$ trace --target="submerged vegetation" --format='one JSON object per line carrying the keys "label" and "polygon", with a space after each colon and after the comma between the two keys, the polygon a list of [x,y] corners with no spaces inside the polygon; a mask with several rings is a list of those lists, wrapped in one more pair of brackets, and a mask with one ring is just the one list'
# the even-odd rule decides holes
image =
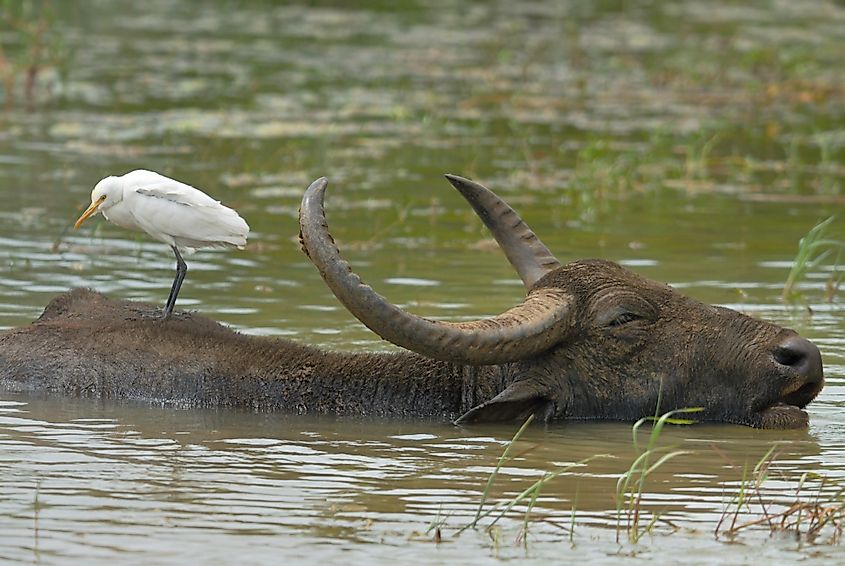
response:
{"label": "submerged vegetation", "polygon": [[540,478],[510,500],[500,501],[486,509],[485,508],[489,498],[490,490],[503,464],[507,461],[512,448],[533,420],[532,414],[523,424],[505,448],[489,478],[482,493],[477,512],[473,520],[456,531],[457,536],[468,529],[477,527],[480,520],[484,519],[491,515],[495,516],[484,528],[489,531],[518,504],[525,503],[522,527],[519,539],[526,542],[532,512],[542,489],[546,484],[555,479],[570,472],[574,469],[585,465],[594,459],[611,457],[607,455],[595,455],[546,473]]}
{"label": "submerged vegetation", "polygon": [[4,106],[7,110],[16,106],[19,98],[27,109],[34,110],[38,93],[39,81],[43,82],[45,73],[53,73],[54,79],[67,74],[70,56],[58,23],[54,7],[50,0],[1,0],[0,5],[0,83]]}
{"label": "submerged vegetation", "polygon": [[[777,459],[785,445],[777,442],[756,463],[740,466],[728,461],[732,468],[741,471],[741,477],[729,486],[721,516],[711,528],[715,539],[733,541],[749,530],[792,535],[799,545],[808,544],[839,545],[845,530],[845,482],[822,474],[805,472],[797,478],[785,477],[777,472]],[[632,545],[638,545],[644,535],[668,535],[685,531],[684,526],[663,517],[658,511],[646,509],[650,476],[671,459],[693,452],[659,445],[666,424],[685,425],[696,422],[681,415],[697,413],[700,409],[692,408],[667,412],[658,416],[640,419],[632,428],[635,457],[628,468],[618,475],[615,497],[615,541],[621,544],[623,537]],[[455,529],[451,536],[456,537],[468,530],[483,528],[496,548],[506,543],[499,522],[506,516],[519,525],[513,543],[527,545],[532,524],[536,521],[562,529],[569,544],[574,544],[580,519],[576,498],[572,502],[569,524],[534,512],[541,490],[554,479],[565,478],[577,482],[579,471],[596,459],[619,459],[610,454],[598,454],[547,472],[513,496],[505,497],[491,504],[491,490],[503,466],[511,459],[516,445],[533,420],[533,414],[522,425],[505,447],[483,488],[476,513],[472,520]],[[448,516],[444,517],[439,512],[427,532],[437,544],[448,539]],[[645,447],[638,446],[639,430],[648,422],[652,424]],[[792,484],[791,494],[786,489],[766,490],[769,481]],[[668,530],[655,528],[659,525],[669,526]]]}
{"label": "submerged vegetation", "polygon": [[840,544],[845,526],[845,483],[820,474],[806,472],[800,476],[794,487],[794,499],[770,501],[760,491],[771,476],[771,468],[777,456],[779,447],[776,443],[749,471],[745,468],[734,497],[727,503],[714,532],[716,537],[734,538],[742,531],[755,527],[767,529],[773,534],[783,533],[792,535],[798,543],[825,544]]}
{"label": "submerged vegetation", "polygon": [[793,302],[804,297],[798,287],[811,271],[818,269],[827,260],[835,258],[832,271],[825,284],[827,300],[831,301],[839,289],[845,272],[840,268],[845,250],[845,242],[830,238],[830,229],[835,217],[829,217],[812,228],[799,242],[797,253],[783,289],[783,299],[789,302]]}
{"label": "submerged vegetation", "polygon": [[[617,543],[620,537],[620,532],[624,530],[629,540],[635,544],[639,541],[643,534],[651,532],[660,519],[659,513],[653,512],[649,521],[643,525],[644,516],[642,503],[645,495],[645,487],[648,477],[668,461],[678,456],[688,453],[688,451],[678,450],[666,451],[657,444],[665,424],[693,424],[693,420],[679,418],[675,415],[699,412],[701,408],[691,408],[671,411],[658,416],[639,419],[632,427],[634,450],[640,454],[633,460],[627,471],[620,476],[616,486],[616,509]],[[641,451],[638,442],[638,431],[646,422],[653,422],[646,447]],[[623,515],[625,519],[623,530],[622,523]]]}

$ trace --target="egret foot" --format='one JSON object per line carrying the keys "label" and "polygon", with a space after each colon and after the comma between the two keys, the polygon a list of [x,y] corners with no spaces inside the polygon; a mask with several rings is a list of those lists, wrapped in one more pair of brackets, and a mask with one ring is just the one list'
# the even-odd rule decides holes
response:
{"label": "egret foot", "polygon": [[191,318],[192,314],[189,312],[172,312],[167,314],[164,308],[158,308],[155,307],[147,309],[138,308],[132,309],[134,311],[132,315],[127,317],[127,320],[134,321],[156,321],[179,320],[185,320]]}
{"label": "egret foot", "polygon": [[127,318],[127,320],[134,321],[142,321],[163,320],[163,309],[154,307],[152,308],[132,308],[133,314]]}

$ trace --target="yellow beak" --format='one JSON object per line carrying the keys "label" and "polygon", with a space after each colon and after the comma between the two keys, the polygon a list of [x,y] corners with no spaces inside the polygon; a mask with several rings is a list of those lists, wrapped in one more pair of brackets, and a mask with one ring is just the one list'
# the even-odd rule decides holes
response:
{"label": "yellow beak", "polygon": [[91,203],[91,204],[85,211],[76,221],[73,228],[78,229],[84,221],[98,212],[98,208],[103,203],[103,198],[98,200]]}

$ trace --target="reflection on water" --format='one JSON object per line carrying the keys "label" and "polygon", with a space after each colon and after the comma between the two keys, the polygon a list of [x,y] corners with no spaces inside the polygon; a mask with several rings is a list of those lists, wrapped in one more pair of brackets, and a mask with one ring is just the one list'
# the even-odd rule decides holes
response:
{"label": "reflection on water", "polygon": [[[454,539],[454,531],[472,520],[484,485],[512,431],[505,427],[460,428],[430,423],[339,421],[278,415],[200,411],[176,411],[130,405],[73,400],[29,399],[5,401],[0,409],[3,448],[0,463],[4,500],[2,557],[13,560],[81,559],[153,556],[170,560],[215,559],[223,548],[234,557],[242,552],[257,560],[279,556],[315,559],[313,552],[327,552],[327,540],[351,549],[358,543],[375,543],[370,552],[387,560],[395,552],[428,552],[432,536],[423,534],[431,522],[443,521],[444,556],[489,552],[488,542],[474,530]],[[616,479],[634,458],[629,426],[615,423],[574,424],[529,430],[518,445],[514,460],[502,467],[490,497],[509,499],[547,472],[596,454],[608,454],[549,483],[536,502],[529,536],[535,546],[529,557],[551,556],[568,537],[572,508],[576,507],[576,543],[588,545],[593,538],[612,553]],[[649,481],[645,506],[690,533],[712,531],[745,470],[763,457],[774,441],[782,443],[772,475],[778,479],[760,492],[770,505],[792,502],[791,490],[802,473],[819,470],[826,458],[822,443],[814,432],[775,433],[737,427],[703,426],[669,430],[661,441],[690,452],[666,464]],[[515,516],[500,523],[505,554],[522,555],[511,539],[518,534],[522,518]],[[690,544],[706,547],[721,544],[693,534]]]}
{"label": "reflection on water", "polygon": [[[509,516],[497,531],[454,532],[473,517],[484,484],[513,428],[456,428],[442,423],[341,421],[231,412],[176,411],[146,406],[4,396],[0,406],[0,557],[17,561],[228,561],[372,562],[445,562],[497,557],[560,561],[562,556],[601,562],[632,553],[644,560],[693,551],[703,564],[789,558],[824,561],[834,549],[746,532],[735,545],[713,540],[713,528],[745,468],[782,442],[765,498],[788,502],[803,472],[822,472],[834,480],[845,477],[845,331],[839,302],[823,300],[834,265],[820,266],[802,285],[812,309],[784,307],[780,295],[797,241],[814,223],[840,209],[845,171],[843,60],[845,9],[832,2],[668,3],[644,6],[621,2],[368,3],[365,7],[332,1],[275,3],[155,2],[52,3],[51,29],[58,49],[41,70],[29,113],[22,103],[23,79],[14,84],[16,105],[0,87],[5,110],[0,115],[0,327],[26,324],[57,292],[83,285],[121,297],[161,302],[172,280],[172,256],[167,247],[100,221],[70,232],[97,179],[144,166],[187,181],[238,209],[254,229],[247,251],[195,254],[179,302],[253,334],[277,334],[336,349],[389,349],[341,308],[298,249],[296,215],[302,190],[318,175],[331,178],[326,205],[333,232],[357,272],[392,301],[427,316],[461,321],[504,311],[521,299],[521,285],[475,216],[440,176],[449,172],[475,177],[507,197],[561,260],[605,256],[704,301],[721,304],[794,328],[815,341],[823,352],[828,385],[811,408],[811,430],[786,433],[717,426],[669,429],[662,443],[691,452],[664,464],[648,484],[646,503],[682,531],[646,539],[635,548],[615,542],[615,482],[634,457],[628,424],[574,423],[530,429],[493,489],[494,500],[513,496],[548,471],[596,454],[612,454],[549,483],[537,499],[527,549],[515,543],[522,517]],[[25,62],[31,39],[13,29],[0,28],[0,45],[9,60]],[[430,523],[443,522],[444,543],[433,546]],[[577,519],[572,549],[568,530],[574,506]]]}

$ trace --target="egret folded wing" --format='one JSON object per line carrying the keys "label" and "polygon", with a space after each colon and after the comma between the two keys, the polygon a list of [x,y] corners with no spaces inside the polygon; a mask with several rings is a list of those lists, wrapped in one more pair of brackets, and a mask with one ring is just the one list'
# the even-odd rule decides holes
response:
{"label": "egret folded wing", "polygon": [[186,185],[187,189],[171,186],[166,187],[153,185],[135,189],[131,197],[134,202],[133,213],[137,223],[146,232],[156,239],[181,248],[220,247],[232,246],[241,247],[245,246],[249,228],[248,224],[232,209],[225,206],[204,194]]}
{"label": "egret folded wing", "polygon": [[189,185],[172,180],[168,181],[144,186],[136,188],[135,191],[139,195],[171,201],[177,204],[196,206],[204,206],[213,207],[221,204],[220,202]]}

